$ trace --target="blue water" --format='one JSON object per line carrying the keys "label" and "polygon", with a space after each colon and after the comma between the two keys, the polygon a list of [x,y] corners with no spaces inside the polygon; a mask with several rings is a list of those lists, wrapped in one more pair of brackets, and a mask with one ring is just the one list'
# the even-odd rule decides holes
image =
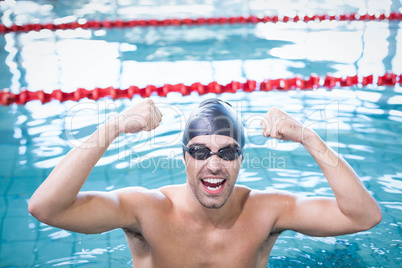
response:
{"label": "blue water", "polygon": [[[218,81],[223,84],[236,81],[284,78],[315,73],[321,76],[331,73],[337,76],[356,75],[383,75],[387,70],[402,74],[402,41],[401,22],[369,22],[323,22],[183,27],[50,31],[0,35],[0,89],[7,88],[18,94],[22,87],[49,92],[59,88],[68,93],[81,86],[88,89],[111,86],[125,88],[131,85],[139,86]],[[268,141],[261,136],[257,119],[275,104],[318,132],[323,139],[346,159],[361,177],[366,187],[379,203],[383,213],[383,221],[371,230],[351,235],[323,238],[308,237],[288,230],[280,236],[271,254],[269,267],[399,267],[402,260],[402,88],[371,85],[365,88],[359,86],[327,90],[222,94],[217,97],[230,101],[239,112],[248,131],[244,164],[237,183],[258,189],[281,189],[307,196],[333,196],[332,192],[317,165],[301,146],[287,142]],[[117,230],[97,235],[83,235],[62,230],[40,223],[28,213],[27,206],[30,196],[65,154],[94,131],[97,125],[140,99],[137,95],[133,100],[105,100],[41,104],[35,101],[23,106],[0,106],[0,267],[92,267],[131,267],[131,256],[122,231]],[[171,1],[167,4],[149,1],[105,1],[97,1],[5,1],[0,4],[1,23],[64,22],[80,19],[121,19],[257,15],[283,15],[361,12],[381,13],[401,10],[399,1],[310,1],[285,1]],[[84,190],[106,191],[134,185],[152,188],[186,182],[179,141],[186,116],[196,103],[214,94],[199,96],[195,94],[185,97],[171,92],[166,98],[151,96],[164,114],[164,120],[159,128],[149,134],[120,137],[105,154],[84,185]]]}

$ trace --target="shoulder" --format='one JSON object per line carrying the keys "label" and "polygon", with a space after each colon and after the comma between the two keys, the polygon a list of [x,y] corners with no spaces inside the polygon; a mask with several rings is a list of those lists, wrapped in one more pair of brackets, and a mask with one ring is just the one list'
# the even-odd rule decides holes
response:
{"label": "shoulder", "polygon": [[179,194],[183,191],[184,185],[170,185],[166,186],[156,189],[149,189],[142,187],[129,187],[123,188],[113,191],[119,198],[120,200],[124,200],[133,201],[134,199],[138,202],[144,201],[147,202],[153,202],[158,203],[169,202],[175,195]]}
{"label": "shoulder", "polygon": [[124,198],[137,197],[135,196],[144,197],[148,197],[153,198],[151,197],[156,197],[162,194],[158,189],[149,189],[142,187],[127,187],[119,189],[112,191],[117,194],[120,197]]}
{"label": "shoulder", "polygon": [[132,207],[144,208],[150,208],[150,206],[161,206],[169,201],[167,197],[164,192],[160,189],[149,189],[142,187],[128,187],[120,189],[113,191],[118,196],[119,201]]}
{"label": "shoulder", "polygon": [[249,193],[250,198],[257,199],[276,199],[280,200],[285,199],[290,199],[297,198],[297,195],[294,194],[287,191],[271,189],[261,190],[256,189],[252,189],[246,186],[240,185],[236,185],[236,189],[238,189],[241,191],[248,191]]}
{"label": "shoulder", "polygon": [[287,191],[271,189],[261,190],[252,189],[251,194],[254,196],[262,198],[269,198],[282,199],[295,198],[298,196],[288,191]]}
{"label": "shoulder", "polygon": [[250,189],[246,187],[240,186],[241,187],[236,187],[237,191],[243,191],[247,194],[243,200],[245,200],[244,205],[244,212],[248,219],[252,219],[260,224],[261,228],[265,228],[263,226],[269,227],[269,233],[281,232],[285,229],[276,228],[276,222],[285,215],[292,211],[299,197],[296,195],[289,192],[277,190],[260,190]]}
{"label": "shoulder", "polygon": [[288,209],[291,208],[299,197],[299,196],[286,191],[278,190],[262,190],[250,189],[249,194],[248,200],[252,205],[261,209],[262,210],[268,211],[271,213],[276,211],[279,213],[283,212]]}

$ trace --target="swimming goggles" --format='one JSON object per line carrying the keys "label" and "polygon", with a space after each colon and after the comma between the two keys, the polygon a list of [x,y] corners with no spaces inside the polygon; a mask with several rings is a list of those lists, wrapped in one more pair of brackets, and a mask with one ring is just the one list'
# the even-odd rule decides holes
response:
{"label": "swimming goggles", "polygon": [[199,145],[189,145],[191,146],[187,147],[184,145],[182,145],[184,150],[188,152],[192,157],[198,160],[205,160],[213,155],[216,155],[222,159],[225,160],[231,161],[236,159],[242,154],[242,150],[240,147],[234,146],[229,146],[219,149],[219,151],[215,153],[212,152],[208,147]]}

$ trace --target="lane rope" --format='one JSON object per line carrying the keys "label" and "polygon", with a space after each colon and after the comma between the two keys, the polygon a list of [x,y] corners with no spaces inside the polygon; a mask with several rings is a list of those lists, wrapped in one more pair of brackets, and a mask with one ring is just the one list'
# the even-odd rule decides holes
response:
{"label": "lane rope", "polygon": [[285,16],[266,16],[262,17],[254,16],[245,17],[241,16],[235,17],[217,17],[192,19],[188,18],[180,19],[170,19],[158,20],[154,19],[146,20],[105,20],[101,21],[97,20],[90,20],[80,19],[77,21],[66,23],[54,24],[56,23],[45,23],[47,24],[36,23],[21,25],[14,24],[10,26],[5,26],[4,24],[0,24],[0,33],[21,32],[40,31],[45,29],[53,31],[60,30],[76,29],[79,28],[83,29],[120,28],[169,26],[181,26],[185,25],[192,26],[225,24],[244,24],[248,23],[253,24],[261,23],[294,22],[308,22],[312,21],[316,22],[327,21],[382,21],[386,20],[391,21],[402,21],[402,14],[399,12],[392,12],[388,14],[384,13],[380,14],[360,14],[356,13],[335,15],[325,15],[299,16],[297,15],[293,17]]}
{"label": "lane rope", "polygon": [[22,88],[20,93],[16,94],[12,93],[7,89],[0,91],[0,105],[9,105],[14,104],[23,105],[31,101],[38,100],[45,103],[55,100],[62,102],[67,101],[78,101],[85,98],[96,100],[107,97],[114,99],[126,98],[130,99],[135,95],[139,95],[144,98],[154,95],[165,97],[171,92],[177,92],[184,96],[189,95],[193,92],[197,92],[200,95],[211,93],[219,94],[224,93],[235,93],[239,91],[247,92],[260,91],[270,92],[268,91],[312,90],[320,88],[325,88],[330,90],[335,87],[348,87],[355,86],[364,87],[368,85],[389,86],[402,85],[402,74],[398,75],[391,72],[388,72],[374,80],[374,75],[363,76],[359,78],[358,76],[335,77],[329,74],[324,77],[320,77],[315,74],[311,74],[308,78],[304,79],[300,76],[296,76],[291,78],[268,79],[258,83],[254,80],[248,80],[244,83],[234,81],[225,85],[220,84],[215,81],[205,85],[197,82],[187,86],[181,83],[173,85],[167,84],[160,87],[153,85],[148,85],[143,88],[132,86],[126,89],[122,89],[111,87],[101,88],[97,87],[91,90],[80,88],[73,92],[62,92],[59,88],[50,93],[46,93],[42,90],[36,91],[32,91]]}

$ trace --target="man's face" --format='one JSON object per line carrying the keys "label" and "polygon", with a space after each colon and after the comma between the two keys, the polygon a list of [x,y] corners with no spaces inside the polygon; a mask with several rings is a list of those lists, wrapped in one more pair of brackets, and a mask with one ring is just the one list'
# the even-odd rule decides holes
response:
{"label": "man's face", "polygon": [[[187,182],[196,198],[205,208],[220,208],[226,203],[234,188],[241,165],[242,156],[239,157],[231,161],[223,159],[216,155],[211,156],[205,160],[198,160],[190,156],[188,152],[185,152],[185,161],[187,176]],[[187,147],[198,145],[208,147],[212,152],[216,153],[222,148],[229,146],[238,146],[238,144],[233,138],[220,135],[199,135],[188,142]]]}

